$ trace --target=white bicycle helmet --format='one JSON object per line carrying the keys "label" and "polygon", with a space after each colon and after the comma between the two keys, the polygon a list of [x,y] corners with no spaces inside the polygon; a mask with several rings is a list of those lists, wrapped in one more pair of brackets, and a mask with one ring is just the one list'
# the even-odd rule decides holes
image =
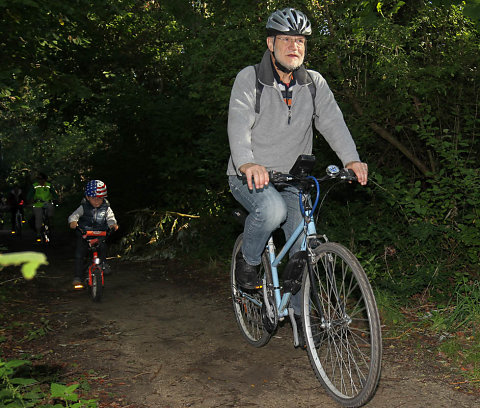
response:
{"label": "white bicycle helmet", "polygon": [[268,36],[274,36],[279,34],[290,35],[299,35],[308,36],[312,34],[311,24],[305,14],[292,8],[286,8],[282,10],[278,10],[271,14],[267,22],[266,27]]}

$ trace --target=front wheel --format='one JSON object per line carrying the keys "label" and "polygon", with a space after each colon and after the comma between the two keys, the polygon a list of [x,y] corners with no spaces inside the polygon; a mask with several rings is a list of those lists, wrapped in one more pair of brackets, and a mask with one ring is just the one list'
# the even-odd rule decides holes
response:
{"label": "front wheel", "polygon": [[103,273],[101,269],[97,267],[93,269],[91,279],[90,293],[93,301],[98,302],[100,301],[103,293]]}
{"label": "front wheel", "polygon": [[[231,290],[232,294],[233,308],[238,326],[247,342],[256,347],[261,347],[268,343],[271,337],[271,330],[267,330],[267,328],[264,324],[264,310],[262,313],[262,308],[264,301],[262,290],[243,290],[236,284],[236,258],[238,253],[241,249],[243,240],[243,233],[237,239],[233,250],[230,273],[231,279]],[[262,257],[262,261],[259,274],[262,277],[270,271],[270,264],[264,252]]]}
{"label": "front wheel", "polygon": [[325,243],[314,249],[315,261],[304,274],[303,285],[302,315],[309,359],[317,377],[327,391],[337,402],[346,407],[359,407],[367,403],[374,395],[380,377],[382,352],[380,320],[373,292],[366,275],[357,259],[348,249],[337,243]]}

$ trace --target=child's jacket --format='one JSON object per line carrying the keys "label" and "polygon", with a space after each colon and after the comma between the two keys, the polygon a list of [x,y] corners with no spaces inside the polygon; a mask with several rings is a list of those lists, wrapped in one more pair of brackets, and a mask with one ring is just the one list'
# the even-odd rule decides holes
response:
{"label": "child's jacket", "polygon": [[108,230],[109,227],[117,223],[113,211],[110,206],[109,202],[105,199],[101,205],[97,208],[93,207],[86,199],[83,199],[80,206],[69,216],[68,221],[70,223],[74,221],[77,221],[80,228],[84,230],[92,230],[99,231]]}

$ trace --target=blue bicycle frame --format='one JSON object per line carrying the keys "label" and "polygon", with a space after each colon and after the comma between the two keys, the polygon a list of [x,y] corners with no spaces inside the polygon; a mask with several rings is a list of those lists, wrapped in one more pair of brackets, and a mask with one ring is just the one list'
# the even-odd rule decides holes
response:
{"label": "blue bicycle frame", "polygon": [[299,236],[304,232],[304,238],[301,245],[301,251],[306,250],[307,246],[307,236],[316,236],[316,227],[312,216],[317,206],[320,192],[318,180],[312,176],[309,177],[315,182],[317,192],[315,202],[311,210],[305,210],[303,204],[303,192],[299,192],[300,209],[304,218],[287,241],[278,255],[275,257],[275,247],[272,235],[268,240],[267,244],[270,260],[272,275],[272,281],[274,288],[274,294],[279,318],[284,317],[288,315],[288,311],[287,307],[291,297],[291,292],[287,292],[282,295],[281,293],[277,267],[291,248]]}

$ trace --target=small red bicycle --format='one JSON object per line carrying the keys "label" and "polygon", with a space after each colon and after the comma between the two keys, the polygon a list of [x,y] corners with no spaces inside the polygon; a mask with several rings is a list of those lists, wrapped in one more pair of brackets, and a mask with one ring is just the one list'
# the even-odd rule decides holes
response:
{"label": "small red bicycle", "polygon": [[85,283],[87,287],[92,300],[97,302],[100,301],[103,293],[104,283],[104,269],[98,254],[98,248],[105,240],[108,234],[108,231],[84,231],[79,228],[83,238],[88,242],[90,250],[91,258],[86,264],[86,271],[87,271]]}

